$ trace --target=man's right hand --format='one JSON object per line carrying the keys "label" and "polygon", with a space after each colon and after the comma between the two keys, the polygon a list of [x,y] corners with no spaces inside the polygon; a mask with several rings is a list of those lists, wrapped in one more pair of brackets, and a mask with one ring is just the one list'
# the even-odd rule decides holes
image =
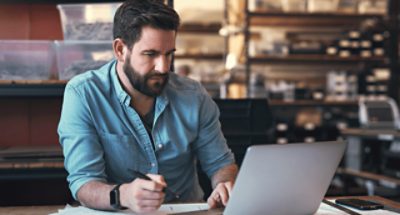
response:
{"label": "man's right hand", "polygon": [[163,190],[167,185],[162,175],[147,174],[153,180],[151,181],[138,178],[131,182],[126,184],[122,184],[120,188],[120,197],[121,205],[130,209],[135,212],[140,213],[150,212],[156,210],[160,207],[164,200],[165,194]]}

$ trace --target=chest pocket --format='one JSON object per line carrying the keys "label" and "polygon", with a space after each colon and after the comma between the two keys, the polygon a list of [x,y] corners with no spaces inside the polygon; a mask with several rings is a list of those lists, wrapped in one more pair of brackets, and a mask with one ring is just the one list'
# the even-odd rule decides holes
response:
{"label": "chest pocket", "polygon": [[140,146],[136,138],[132,135],[119,135],[107,133],[101,134],[101,139],[104,150],[104,157],[106,169],[106,173],[111,180],[117,182],[124,182],[132,180],[134,177],[133,170],[137,171],[146,172],[150,169],[149,161],[145,158],[145,153]]}

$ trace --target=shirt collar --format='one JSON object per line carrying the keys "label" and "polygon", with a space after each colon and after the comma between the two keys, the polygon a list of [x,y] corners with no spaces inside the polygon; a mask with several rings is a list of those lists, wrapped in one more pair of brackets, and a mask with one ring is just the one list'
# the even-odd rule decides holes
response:
{"label": "shirt collar", "polygon": [[116,68],[117,66],[117,60],[114,60],[114,61],[111,66],[111,78],[112,84],[115,90],[117,96],[121,104],[129,105],[130,103],[130,97],[125,90],[124,90],[118,77]]}

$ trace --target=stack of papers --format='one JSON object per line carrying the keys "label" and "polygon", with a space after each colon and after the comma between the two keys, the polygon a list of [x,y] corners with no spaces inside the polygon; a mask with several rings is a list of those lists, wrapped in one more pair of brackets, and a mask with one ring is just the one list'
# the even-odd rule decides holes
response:
{"label": "stack of papers", "polygon": [[[158,211],[157,211],[150,213],[145,214],[148,215],[162,215],[180,213],[195,211],[208,210],[209,208],[208,204],[206,203],[195,203],[189,204],[163,204]],[[60,209],[57,213],[49,214],[52,215],[125,215],[127,214],[134,215],[137,214],[129,210],[119,211],[104,211],[96,210],[81,206],[77,207],[73,207],[69,205],[67,205],[64,209]]]}

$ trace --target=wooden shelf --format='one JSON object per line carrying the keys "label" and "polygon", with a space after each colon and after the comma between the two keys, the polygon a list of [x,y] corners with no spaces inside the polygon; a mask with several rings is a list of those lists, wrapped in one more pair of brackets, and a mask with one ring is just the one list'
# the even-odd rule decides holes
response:
{"label": "wooden shelf", "polygon": [[350,27],[360,25],[358,24],[367,19],[373,19],[382,18],[382,15],[369,15],[355,14],[321,13],[292,13],[272,12],[268,12],[259,11],[255,12],[249,12],[249,17],[250,25],[255,26],[273,26],[277,27],[284,26],[308,26],[313,27],[311,26],[319,27],[317,26],[344,27],[348,28]]}
{"label": "wooden shelf", "polygon": [[321,64],[322,63],[326,64],[327,63],[331,63],[338,64],[336,63],[345,64],[352,64],[356,63],[365,62],[384,63],[385,59],[384,57],[379,57],[363,58],[354,56],[350,57],[344,58],[338,56],[320,55],[311,54],[309,55],[295,55],[279,56],[263,55],[259,55],[254,57],[250,57],[249,60],[250,63],[283,63],[285,64],[290,62],[295,63],[300,63],[305,64],[310,63],[314,64],[315,63]]}
{"label": "wooden shelf", "polygon": [[218,34],[218,33],[222,26],[221,23],[184,23],[180,26],[179,31],[180,32],[187,33],[206,34]]}
{"label": "wooden shelf", "polygon": [[400,186],[400,180],[397,178],[390,177],[385,175],[378,174],[366,171],[354,170],[355,169],[345,168],[338,168],[336,172],[338,174],[348,175],[351,176],[362,179],[375,181],[380,183],[384,183],[393,185],[396,187]]}
{"label": "wooden shelf", "polygon": [[173,57],[176,59],[188,59],[205,60],[218,60],[223,61],[224,59],[224,55],[221,53],[217,53],[215,54],[178,54]]}
{"label": "wooden shelf", "polygon": [[276,100],[269,100],[269,105],[274,106],[357,106],[359,102],[355,101],[327,101],[323,100],[319,101],[315,100],[296,100],[292,101]]}
{"label": "wooden shelf", "polygon": [[58,97],[63,96],[64,91],[67,81],[46,80],[30,81],[6,81],[2,80],[4,81],[0,81],[0,98],[7,97]]}
{"label": "wooden shelf", "polygon": [[102,3],[119,2],[123,2],[120,0],[2,0],[2,3],[19,3],[36,4],[41,4],[45,3],[54,4],[75,3]]}

